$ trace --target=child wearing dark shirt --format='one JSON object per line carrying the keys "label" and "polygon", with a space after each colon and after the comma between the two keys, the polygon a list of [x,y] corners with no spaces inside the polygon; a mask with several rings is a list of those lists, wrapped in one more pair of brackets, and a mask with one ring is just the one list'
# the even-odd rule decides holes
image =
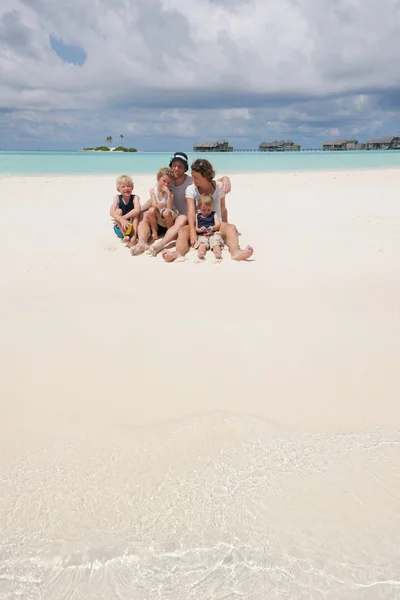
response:
{"label": "child wearing dark shirt", "polygon": [[217,214],[213,209],[213,199],[211,195],[207,194],[201,194],[197,202],[196,225],[196,230],[198,237],[195,247],[198,252],[198,259],[202,261],[205,257],[207,249],[211,249],[215,256],[215,260],[219,262],[222,258],[222,249],[224,245],[223,239],[219,232],[221,222]]}
{"label": "child wearing dark shirt", "polygon": [[130,176],[122,175],[117,178],[116,183],[117,191],[120,193],[114,197],[110,210],[110,214],[114,221],[114,230],[117,236],[132,247],[136,242],[138,224],[141,208],[139,196],[132,194],[134,185]]}

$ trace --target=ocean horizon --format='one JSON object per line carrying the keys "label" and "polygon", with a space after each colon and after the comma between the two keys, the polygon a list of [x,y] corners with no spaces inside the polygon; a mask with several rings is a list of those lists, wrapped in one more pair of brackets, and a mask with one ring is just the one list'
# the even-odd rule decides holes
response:
{"label": "ocean horizon", "polygon": [[[155,173],[160,167],[168,165],[174,151],[168,152],[139,152],[135,153],[113,152],[55,151],[0,151],[0,176],[77,175],[113,175],[124,173],[134,175]],[[366,169],[400,168],[400,151],[393,150],[383,151],[353,151],[333,152],[305,150],[300,152],[285,152],[279,153],[238,151],[230,153],[199,153],[187,152],[190,162],[200,156],[206,158],[211,162],[218,173],[231,173],[298,171],[320,171]]]}

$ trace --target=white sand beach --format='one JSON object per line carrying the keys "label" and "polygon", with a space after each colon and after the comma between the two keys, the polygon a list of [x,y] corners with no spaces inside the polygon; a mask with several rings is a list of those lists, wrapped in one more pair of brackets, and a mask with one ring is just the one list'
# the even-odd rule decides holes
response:
{"label": "white sand beach", "polygon": [[[392,600],[400,594],[400,170],[231,174],[232,192],[227,198],[229,220],[238,226],[241,247],[251,244],[256,250],[251,260],[236,264],[225,249],[222,264],[195,264],[193,250],[182,263],[165,264],[162,257],[133,257],[115,236],[108,213],[115,190],[114,177],[7,177],[0,179],[1,233],[0,528],[0,600],[15,598],[167,600],[246,599]],[[136,193],[145,201],[154,176],[134,176]]]}

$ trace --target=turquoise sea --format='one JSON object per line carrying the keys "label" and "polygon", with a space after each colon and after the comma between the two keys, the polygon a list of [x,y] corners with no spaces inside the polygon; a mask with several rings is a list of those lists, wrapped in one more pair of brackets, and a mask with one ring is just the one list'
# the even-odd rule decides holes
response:
{"label": "turquoise sea", "polygon": [[[31,175],[69,175],[110,174],[114,175],[123,173],[132,174],[145,174],[154,173],[162,166],[167,166],[173,152],[107,153],[82,152],[10,151],[0,151],[0,175],[12,176]],[[320,171],[344,169],[400,168],[400,151],[378,151],[338,152],[305,151],[293,153],[265,153],[255,152],[213,153],[201,154],[201,156],[208,159],[219,173],[230,173],[316,170]],[[199,156],[188,152],[189,161]]]}

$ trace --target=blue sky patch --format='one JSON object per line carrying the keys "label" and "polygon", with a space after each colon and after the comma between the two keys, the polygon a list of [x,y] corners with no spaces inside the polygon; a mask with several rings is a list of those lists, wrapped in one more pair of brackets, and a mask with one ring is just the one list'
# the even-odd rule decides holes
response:
{"label": "blue sky patch", "polygon": [[79,66],[83,66],[86,61],[87,53],[81,48],[77,46],[64,43],[62,40],[57,39],[50,35],[50,44],[52,49],[64,62],[72,64]]}

